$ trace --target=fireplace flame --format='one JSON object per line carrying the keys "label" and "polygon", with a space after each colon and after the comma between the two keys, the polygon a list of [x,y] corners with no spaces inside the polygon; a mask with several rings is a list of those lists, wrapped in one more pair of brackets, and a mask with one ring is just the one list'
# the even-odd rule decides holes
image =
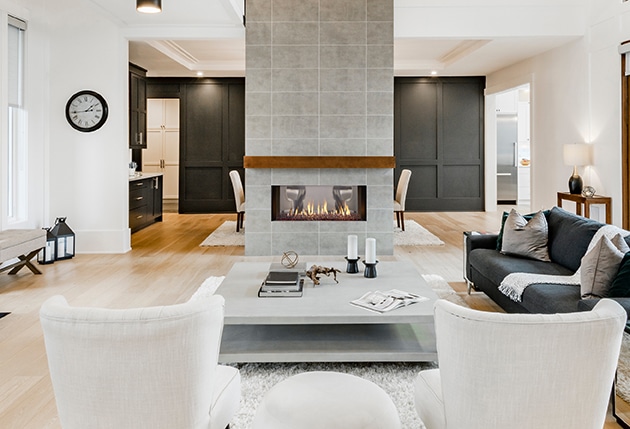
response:
{"label": "fireplace flame", "polygon": [[352,212],[345,201],[343,206],[338,209],[331,209],[329,210],[327,201],[319,202],[309,201],[302,210],[290,209],[285,219],[283,220],[357,220],[357,214]]}

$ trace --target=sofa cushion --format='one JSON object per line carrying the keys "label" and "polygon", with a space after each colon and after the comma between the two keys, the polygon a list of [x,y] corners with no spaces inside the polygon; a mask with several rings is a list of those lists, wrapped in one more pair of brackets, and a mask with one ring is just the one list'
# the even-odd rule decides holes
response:
{"label": "sofa cushion", "polygon": [[532,313],[541,313],[545,314],[558,313],[565,313],[578,311],[578,303],[580,300],[580,287],[576,285],[542,284],[532,284],[525,289],[523,293],[521,305]]}
{"label": "sofa cushion", "polygon": [[[499,230],[496,241],[496,250],[501,251],[504,231],[504,226],[508,216],[509,216],[509,212],[504,211],[502,217],[500,230]],[[537,213],[531,213],[522,216],[527,220],[532,219]],[[547,221],[551,210],[544,210],[543,213],[545,217]],[[630,235],[629,238],[630,240]]]}
{"label": "sofa cushion", "polygon": [[548,242],[549,255],[552,261],[561,265],[569,269],[572,273],[577,270],[592,238],[596,232],[603,224],[599,222],[570,213],[561,208],[553,207],[549,215],[548,220],[549,231]]}
{"label": "sofa cushion", "polygon": [[547,248],[548,234],[548,228],[546,219],[542,211],[537,212],[531,219],[527,220],[520,214],[516,210],[512,209],[504,225],[501,253],[526,257],[547,262],[550,261]]}
{"label": "sofa cushion", "polygon": [[630,297],[630,252],[625,254],[619,267],[619,269],[615,277],[612,282],[609,292],[608,297]]}
{"label": "sofa cushion", "polygon": [[630,249],[619,233],[611,240],[604,235],[600,238],[590,251],[588,251],[582,259],[580,271],[580,278],[581,294],[582,298],[593,297],[607,297],[613,281],[619,270],[620,265],[626,252],[630,251]]}
{"label": "sofa cushion", "polygon": [[468,260],[470,265],[476,270],[482,273],[498,287],[504,277],[511,273],[516,272],[536,273],[558,275],[572,275],[572,271],[558,264],[502,254],[492,249],[475,249],[470,252]]}

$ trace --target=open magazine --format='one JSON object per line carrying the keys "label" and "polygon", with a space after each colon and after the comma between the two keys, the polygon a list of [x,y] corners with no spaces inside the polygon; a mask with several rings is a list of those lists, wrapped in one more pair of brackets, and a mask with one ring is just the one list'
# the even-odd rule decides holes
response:
{"label": "open magazine", "polygon": [[368,292],[359,298],[350,302],[352,304],[356,306],[381,313],[387,312],[394,309],[410,305],[414,303],[420,302],[428,300],[429,298],[408,292],[396,289],[392,289],[387,291],[382,291]]}

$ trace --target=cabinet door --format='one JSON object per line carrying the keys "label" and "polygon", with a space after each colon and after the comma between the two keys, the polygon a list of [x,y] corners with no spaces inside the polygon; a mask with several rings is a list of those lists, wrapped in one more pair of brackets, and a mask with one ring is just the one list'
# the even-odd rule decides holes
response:
{"label": "cabinet door", "polygon": [[179,109],[179,99],[163,99],[163,124],[165,129],[170,130],[179,130],[180,126]]}
{"label": "cabinet door", "polygon": [[160,130],[164,124],[163,101],[162,99],[148,99],[147,106],[148,106],[147,113],[147,125],[149,130]]}
{"label": "cabinet door", "polygon": [[149,130],[147,140],[147,147],[144,151],[143,156],[143,171],[145,171],[145,167],[154,166],[161,167],[161,161],[163,158],[163,138],[164,132],[160,129],[156,130]]}
{"label": "cabinet door", "polygon": [[171,199],[177,199],[179,194],[179,153],[180,137],[179,130],[165,129],[163,132],[163,162],[164,184],[164,198]]}

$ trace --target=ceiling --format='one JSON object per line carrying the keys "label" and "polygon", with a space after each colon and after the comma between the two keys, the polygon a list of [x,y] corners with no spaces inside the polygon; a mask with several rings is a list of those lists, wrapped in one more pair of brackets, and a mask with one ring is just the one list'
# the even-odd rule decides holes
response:
{"label": "ceiling", "polygon": [[[433,72],[439,75],[486,75],[512,64],[562,45],[583,36],[586,28],[586,13],[591,0],[394,0],[394,66],[396,75],[428,75]],[[89,0],[119,24],[130,41],[129,54],[130,61],[148,70],[148,76],[244,76],[245,64],[244,28],[242,24],[243,0],[162,0],[163,13],[149,15],[136,12],[134,0]]]}

